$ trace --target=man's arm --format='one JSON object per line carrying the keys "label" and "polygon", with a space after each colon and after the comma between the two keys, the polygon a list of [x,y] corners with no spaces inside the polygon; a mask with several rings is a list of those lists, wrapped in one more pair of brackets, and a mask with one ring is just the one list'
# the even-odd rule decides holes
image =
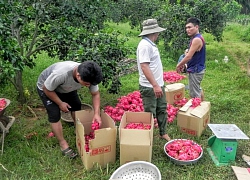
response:
{"label": "man's arm", "polygon": [[190,61],[196,51],[200,51],[201,47],[202,49],[203,44],[202,40],[199,38],[194,38],[192,42],[192,44],[187,54],[182,60],[182,61],[177,64],[176,69],[178,73],[179,68],[180,69],[182,69],[180,68],[184,66],[182,65],[184,65],[189,61]]}
{"label": "man's arm", "polygon": [[100,92],[98,91],[94,92],[91,92],[92,97],[92,101],[94,110],[94,114],[93,121],[97,121],[100,125],[101,124],[100,109]]}

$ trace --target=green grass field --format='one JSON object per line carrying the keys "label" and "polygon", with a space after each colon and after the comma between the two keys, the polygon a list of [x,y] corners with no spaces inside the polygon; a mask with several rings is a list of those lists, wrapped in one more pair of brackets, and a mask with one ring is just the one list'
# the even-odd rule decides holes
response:
{"label": "green grass field", "polygon": [[[6,110],[6,115],[15,116],[16,120],[6,137],[4,143],[4,150],[3,155],[0,155],[0,180],[55,179],[63,179],[108,180],[111,175],[119,166],[119,144],[117,144],[117,158],[116,163],[110,164],[105,168],[96,167],[96,169],[89,172],[85,170],[80,158],[72,160],[62,156],[57,142],[55,138],[47,138],[48,133],[51,132],[47,117],[40,100],[36,92],[36,81],[39,74],[44,68],[59,60],[48,58],[45,53],[38,56],[36,62],[37,66],[33,69],[25,69],[24,74],[24,86],[30,93],[28,103],[21,106],[15,100],[15,94],[14,87],[10,84],[0,88],[0,97],[9,98],[12,102]],[[229,24],[224,33],[223,42],[215,42],[210,34],[203,34],[207,43],[207,67],[205,76],[201,86],[205,92],[205,100],[211,102],[211,123],[224,124],[236,124],[244,133],[250,137],[250,105],[249,101],[250,89],[250,80],[246,72],[246,63],[249,58],[250,43],[243,41],[244,34],[249,27],[236,24]],[[202,158],[197,164],[188,166],[179,166],[172,163],[165,155],[163,149],[165,141],[158,139],[158,129],[154,129],[154,137],[152,163],[158,167],[162,176],[162,180],[237,180],[230,165],[243,167],[247,167],[246,163],[242,160],[241,155],[246,154],[250,155],[250,145],[249,140],[238,140],[238,147],[235,161],[226,166],[216,167],[206,150],[208,146],[208,138],[212,136],[212,132],[208,127],[200,138],[179,132],[176,120],[173,123],[168,125],[168,132],[171,138],[180,138],[191,139],[202,145],[204,150],[204,154]],[[101,96],[101,104],[103,109],[107,105],[115,106],[119,97],[125,95],[138,89],[138,74],[137,72],[122,77],[122,86],[120,94],[108,94],[106,89],[100,86]],[[140,39],[137,37],[138,31],[129,29],[128,23],[118,26],[111,24],[113,28],[118,28],[121,32],[129,37],[128,45],[135,48]],[[165,71],[175,70],[177,59],[168,58],[160,42],[159,48],[161,52]],[[64,134],[70,145],[75,148],[75,130],[73,125],[63,122],[64,130]],[[82,99],[86,103],[91,104],[91,100],[85,87],[80,91]],[[229,56],[229,61],[226,65],[222,60],[225,56]],[[28,139],[24,137],[32,133],[38,134]],[[28,106],[32,108],[37,117],[34,116],[28,108]],[[180,82],[187,84],[187,79]],[[131,54],[131,58],[135,58],[135,54]],[[188,91],[185,96],[188,97]],[[218,59],[218,63],[214,62]]]}

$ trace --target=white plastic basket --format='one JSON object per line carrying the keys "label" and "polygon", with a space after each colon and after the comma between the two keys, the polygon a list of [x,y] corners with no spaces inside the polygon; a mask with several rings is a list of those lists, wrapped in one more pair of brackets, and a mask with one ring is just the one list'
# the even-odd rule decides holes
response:
{"label": "white plastic basket", "polygon": [[144,161],[133,161],[122,165],[111,175],[110,180],[124,180],[122,179],[131,180],[161,180],[161,174],[159,170],[154,164]]}

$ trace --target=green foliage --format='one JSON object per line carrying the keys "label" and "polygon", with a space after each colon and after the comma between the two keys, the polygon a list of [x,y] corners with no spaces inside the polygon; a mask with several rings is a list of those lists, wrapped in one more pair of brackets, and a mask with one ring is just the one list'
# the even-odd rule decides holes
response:
{"label": "green foliage", "polygon": [[[4,81],[6,77],[8,77],[9,74],[12,75],[14,74],[14,70],[12,67],[13,63],[15,66],[19,60],[20,61],[22,59],[21,55],[20,57],[16,57],[16,53],[20,52],[19,51],[19,48],[15,39],[13,39],[12,34],[10,27],[11,20],[8,15],[11,11],[11,8],[8,6],[6,6],[4,1],[0,1],[0,17],[1,15],[0,22],[0,71],[0,82]],[[20,21],[18,19],[14,21],[16,22],[16,23]],[[20,64],[21,68],[23,64]],[[6,14],[4,13],[7,12]]]}
{"label": "green foliage", "polygon": [[201,20],[202,24],[201,25],[201,31],[203,30],[208,33],[210,33],[214,36],[215,40],[220,41],[222,40],[222,34],[226,24],[227,19],[227,15],[222,7],[224,7],[225,3],[223,0],[214,1],[212,0],[199,1],[197,0],[195,3],[195,5],[192,13]]}
{"label": "green foliage", "polygon": [[[110,92],[117,93],[120,87],[119,72],[127,66],[117,66],[118,62],[126,58],[131,51],[125,45],[126,39],[119,38],[119,33],[105,27],[104,22],[111,20],[115,22],[129,22],[132,28],[141,26],[142,21],[148,18],[157,18],[160,25],[168,29],[163,34],[165,48],[170,57],[177,57],[187,47],[188,39],[185,33],[184,24],[186,19],[191,16],[195,16],[200,18],[202,22],[201,28],[206,32],[213,34],[216,40],[221,40],[224,27],[228,16],[232,16],[236,14],[238,6],[233,0],[231,4],[224,8],[225,2],[221,0],[217,1],[210,0],[198,1],[172,1],[154,0],[146,1],[142,0],[136,1],[131,0],[119,1],[99,0],[101,1],[83,0],[70,0],[66,1],[62,0],[49,1],[41,0],[30,1],[26,0],[21,1],[13,0],[12,1],[2,0],[0,3],[1,14],[0,25],[0,73],[0,79],[10,79],[19,94],[18,97],[20,102],[24,103],[24,92],[22,84],[22,72],[25,67],[34,68],[36,63],[36,58],[42,51],[46,51],[50,57],[57,57],[61,60],[72,60],[81,62],[87,60],[94,60],[103,67],[104,77],[104,86],[108,88]],[[226,9],[229,14],[225,13]]]}
{"label": "green foliage", "polygon": [[175,4],[171,6],[166,5],[156,14],[158,21],[159,25],[166,28],[166,32],[165,30],[161,34],[162,39],[163,37],[165,50],[168,52],[169,56],[173,57],[176,59],[183,51],[185,49],[188,47],[188,39],[185,32],[185,24],[184,24],[187,18],[191,16],[190,8],[186,5]]}
{"label": "green foliage", "polygon": [[229,2],[225,4],[225,6],[223,7],[227,15],[227,21],[231,21],[235,19],[240,13],[242,6],[243,5],[241,5],[234,0],[233,0],[229,1]]}
{"label": "green foliage", "polygon": [[249,43],[250,41],[250,27],[248,24],[247,28],[248,29],[246,29],[239,34],[240,37],[242,41],[247,42]]}
{"label": "green foliage", "polygon": [[234,22],[244,25],[248,25],[250,21],[250,17],[245,15],[238,15],[234,20]]}
{"label": "green foliage", "polygon": [[[104,71],[109,67],[109,71],[105,73],[105,82],[106,86],[114,80],[114,83],[119,82],[119,78],[113,79],[114,75],[118,72],[115,67],[117,62],[126,56],[125,48],[122,48],[123,41],[117,39],[116,33],[104,32],[98,32],[104,28],[104,22],[107,18],[107,14],[109,2],[108,0],[95,1],[87,0],[72,0],[66,1],[62,0],[48,1],[18,1],[16,0],[10,1],[5,0],[0,2],[1,13],[0,30],[0,60],[1,68],[8,68],[1,71],[0,78],[13,77],[12,82],[18,93],[19,102],[25,103],[24,92],[22,82],[22,71],[26,66],[34,69],[36,56],[43,51],[46,51],[50,57],[59,57],[60,60],[69,60],[84,61],[88,55],[88,59],[94,60],[105,66]],[[85,54],[78,52],[86,48]],[[103,41],[97,49],[95,48],[100,41]],[[94,36],[95,33],[104,34],[101,36]],[[78,58],[81,55],[87,55],[84,57]],[[76,56],[72,56],[75,52]],[[98,59],[96,57],[103,57]],[[118,86],[116,91],[120,88]],[[99,37],[103,38],[98,40]],[[94,37],[98,37],[91,40]]]}
{"label": "green foliage", "polygon": [[241,13],[245,14],[249,14],[250,10],[250,1],[248,0],[236,0],[238,3],[242,5]]}
{"label": "green foliage", "polygon": [[[118,93],[120,89],[121,83],[120,84],[119,74],[125,69],[126,69],[129,64],[123,64],[121,67],[121,61],[128,57],[128,54],[131,54],[131,49],[125,45],[127,38],[118,38],[121,34],[111,28],[107,28],[102,30],[97,33],[87,33],[82,30],[84,29],[76,29],[78,32],[71,34],[78,37],[74,37],[75,41],[74,42],[68,41],[71,43],[70,45],[65,43],[61,46],[64,51],[67,47],[67,52],[62,52],[64,53],[59,52],[61,56],[65,56],[62,58],[66,60],[69,59],[81,62],[88,60],[96,61],[102,68],[104,80],[102,81],[103,85],[107,88],[110,93]],[[111,84],[109,83],[111,79]]]}
{"label": "green foliage", "polygon": [[112,21],[117,23],[121,22],[125,22],[129,21],[130,24],[132,28],[137,27],[141,27],[141,24],[143,20],[154,17],[153,16],[154,12],[159,10],[164,2],[162,2],[158,0],[146,0],[148,1],[142,0],[136,0],[138,1],[130,0],[124,0],[114,3],[111,12],[111,17],[110,17]]}
{"label": "green foliage", "polygon": [[[231,31],[231,35],[233,35],[237,37],[240,41],[249,43],[250,41],[250,25],[244,25],[240,26],[236,23],[234,22],[229,24],[231,25],[229,26],[226,27],[227,32],[229,30]],[[248,18],[246,15],[245,18],[242,19],[246,19]],[[240,22],[239,24],[241,24]],[[242,28],[243,27],[245,28]]]}
{"label": "green foliage", "polygon": [[166,51],[170,53],[168,54],[176,59],[183,50],[187,48],[189,39],[186,34],[185,29],[185,24],[186,20],[190,17],[196,17],[200,19],[202,23],[200,27],[200,33],[204,32],[211,33],[217,41],[222,41],[222,34],[226,24],[227,18],[225,11],[222,7],[224,8],[225,2],[221,0],[217,1],[209,0],[199,1],[200,0],[195,1],[186,1],[186,4],[181,5],[179,4],[175,4],[171,6],[166,4],[160,11],[155,14],[159,20],[161,25],[168,29],[162,33],[163,38]]}
{"label": "green foliage", "polygon": [[168,29],[162,33],[161,33],[164,40],[165,49],[170,57],[176,58],[184,51],[182,50],[187,48],[189,39],[186,35],[185,30],[185,22],[188,18],[193,16],[197,17],[201,20],[202,24],[199,31],[204,32],[211,33],[217,41],[222,41],[222,34],[225,27],[227,21],[231,20],[237,15],[238,15],[241,7],[236,1],[232,0],[227,1],[219,0],[220,1],[206,0],[202,1],[196,0],[195,1],[191,0],[178,1],[174,0],[166,1],[155,0],[145,1],[133,1],[127,0],[125,1],[119,1],[112,6],[114,9],[112,19],[115,22],[125,21],[129,21],[131,28],[141,26],[142,21],[148,18],[156,18],[161,26],[165,27]]}

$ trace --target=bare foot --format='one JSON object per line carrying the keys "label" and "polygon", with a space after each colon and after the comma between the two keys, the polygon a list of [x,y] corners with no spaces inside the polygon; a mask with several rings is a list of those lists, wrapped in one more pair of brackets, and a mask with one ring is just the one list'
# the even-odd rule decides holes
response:
{"label": "bare foot", "polygon": [[161,136],[161,138],[166,140],[169,141],[172,139],[167,135],[169,134],[164,134],[166,135]]}

